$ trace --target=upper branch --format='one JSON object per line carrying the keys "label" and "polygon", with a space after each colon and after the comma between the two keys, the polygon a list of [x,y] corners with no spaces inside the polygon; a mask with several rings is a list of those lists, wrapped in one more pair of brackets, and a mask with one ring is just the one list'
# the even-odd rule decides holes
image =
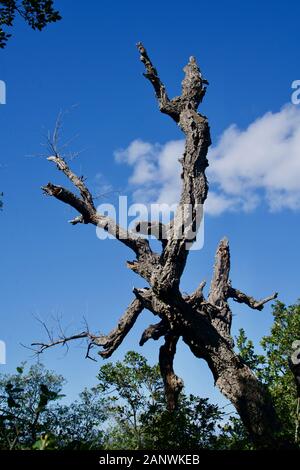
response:
{"label": "upper branch", "polygon": [[184,69],[185,77],[182,83],[182,96],[170,100],[162,83],[143,45],[139,42],[138,47],[141,54],[141,60],[144,64],[146,69],[145,75],[152,83],[162,111],[172,116],[186,135],[185,151],[180,161],[182,165],[182,188],[180,200],[169,235],[167,241],[163,247],[163,251],[161,263],[162,267],[160,276],[157,274],[154,288],[157,292],[161,290],[178,290],[180,279],[184,269],[189,249],[194,242],[202,219],[203,211],[203,205],[207,196],[208,186],[205,172],[208,162],[206,157],[209,145],[211,144],[209,127],[206,117],[197,112],[197,108],[205,93],[207,81],[203,78],[194,58],[192,56]]}
{"label": "upper branch", "polygon": [[[224,337],[228,342],[232,342],[231,332],[232,314],[228,300],[230,298],[240,303],[244,303],[251,308],[258,310],[262,310],[265,303],[277,297],[277,293],[274,294],[262,300],[257,300],[232,287],[229,279],[230,269],[230,253],[228,240],[225,238],[220,241],[216,252],[214,269],[211,284],[207,307],[211,306],[213,309],[211,312],[211,322],[220,335]],[[210,312],[210,308],[207,309],[208,313]]]}
{"label": "upper branch", "polygon": [[229,279],[230,267],[230,253],[228,240],[225,237],[219,244],[216,254],[214,270],[209,297],[208,300],[211,304],[218,305],[223,302],[227,302],[227,298],[231,298],[238,303],[244,303],[253,309],[262,310],[265,303],[276,298],[279,293],[275,293],[263,299],[259,300],[247,295],[239,290],[232,287]]}
{"label": "upper branch", "polygon": [[79,191],[81,195],[83,200],[93,208],[95,209],[92,196],[89,190],[84,183],[83,177],[79,177],[72,171],[63,158],[58,155],[54,156],[51,156],[46,159],[49,161],[54,162],[59,170],[63,172]]}
{"label": "upper branch", "polygon": [[137,47],[140,53],[140,59],[145,66],[146,71],[144,75],[152,84],[157,98],[159,103],[160,111],[171,116],[177,123],[179,119],[179,114],[178,103],[174,100],[170,100],[168,96],[164,85],[161,81],[159,77],[156,69],[153,65],[148,55],[146,50],[140,41],[137,45]]}
{"label": "upper branch", "polygon": [[216,252],[214,268],[210,289],[208,300],[211,303],[215,305],[220,305],[220,301],[226,301],[228,296],[229,279],[230,267],[230,256],[229,243],[226,237],[220,241]]}
{"label": "upper branch", "polygon": [[[45,194],[52,196],[61,201],[69,205],[78,211],[81,215],[80,222],[83,223],[87,223],[92,221],[96,211],[85,201],[67,189],[61,186],[55,185],[49,182],[48,185],[41,187]],[[70,223],[75,224],[75,219]]]}
{"label": "upper branch", "polygon": [[[42,188],[45,193],[69,205],[78,211],[80,215],[69,221],[74,225],[80,223],[90,223],[103,229],[116,238],[135,252],[139,260],[148,261],[153,261],[154,254],[152,252],[148,241],[123,228],[111,218],[105,215],[98,213],[95,207],[91,193],[85,184],[83,178],[78,176],[73,172],[64,159],[57,155],[48,157],[48,160],[56,164],[57,168],[64,173],[80,193],[80,197],[66,188],[49,183]],[[147,271],[144,266],[143,273],[149,275],[150,267]]]}
{"label": "upper branch", "polygon": [[193,104],[193,109],[197,109],[204,96],[206,92],[206,87],[203,87],[203,84],[208,84],[208,81],[203,78],[200,70],[196,62],[195,57],[191,56],[188,63],[184,68],[185,76],[184,80],[182,82],[182,92],[181,99],[182,103],[188,103],[189,105]]}

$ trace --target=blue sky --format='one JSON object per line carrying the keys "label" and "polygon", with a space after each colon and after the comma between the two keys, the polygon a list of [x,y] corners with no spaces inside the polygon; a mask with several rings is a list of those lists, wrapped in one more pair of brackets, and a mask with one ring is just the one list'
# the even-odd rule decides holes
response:
{"label": "blue sky", "polygon": [[[179,129],[165,116],[159,113],[149,83],[143,78],[135,42],[143,41],[171,95],[179,94],[183,68],[190,55],[195,55],[203,73],[210,83],[201,111],[209,117],[214,147],[211,156],[231,164],[233,181],[224,180],[224,171],[212,163],[212,190],[227,198],[254,196],[253,208],[245,210],[240,204],[206,216],[204,249],[191,254],[182,284],[183,291],[192,291],[203,278],[210,280],[215,249],[219,240],[225,235],[229,237],[232,256],[231,278],[234,286],[258,298],[279,290],[282,302],[293,303],[299,296],[299,197],[292,178],[298,174],[297,142],[300,105],[287,113],[281,108],[291,102],[291,82],[300,78],[299,61],[299,20],[300,6],[298,2],[219,1],[111,2],[75,2],[55,1],[64,19],[38,34],[18,21],[6,50],[0,52],[0,78],[7,84],[7,105],[0,105],[0,188],[4,193],[4,210],[0,215],[1,285],[0,308],[2,321],[0,338],[7,343],[7,365],[1,367],[2,372],[11,372],[22,360],[35,361],[20,344],[42,339],[44,334],[35,316],[51,322],[51,316],[60,316],[70,332],[80,329],[83,316],[88,320],[91,329],[109,332],[132,298],[131,287],[144,285],[124,264],[133,255],[116,241],[99,241],[93,227],[67,225],[74,212],[42,194],[39,186],[49,182],[64,183],[62,176],[43,158],[45,135],[53,126],[59,109],[70,109],[64,120],[64,139],[77,135],[69,150],[83,151],[74,163],[75,170],[87,177],[91,188],[96,192],[105,185],[130,196],[137,188],[129,184],[134,168],[125,163],[116,163],[114,155],[118,149],[127,149],[134,140],[162,145],[182,139]],[[72,399],[85,386],[93,385],[101,360],[97,363],[84,359],[84,347],[74,343],[66,356],[62,349],[54,349],[44,354],[42,362],[68,378],[67,392]],[[184,379],[187,390],[223,403],[205,364],[193,358],[185,346],[179,345],[175,369]],[[260,313],[234,303],[233,333],[243,326],[255,343],[268,332],[271,322],[270,305]],[[139,349],[138,342],[141,332],[154,319],[145,311],[113,358],[120,359],[128,349],[135,349],[148,357],[152,364],[157,360],[159,343],[152,342]],[[281,152],[276,160],[264,126],[266,113],[273,113],[266,125],[286,123],[286,133],[278,143]],[[233,123],[237,128],[233,148],[226,148],[220,139]],[[278,191],[275,173],[270,183],[268,168],[273,169],[279,160],[283,182]],[[276,211],[269,205],[272,197],[285,201]],[[253,122],[258,122],[258,133],[250,131]],[[238,184],[243,185],[238,195],[232,195]],[[267,167],[262,175],[259,169],[259,161]],[[255,162],[249,168],[240,162]],[[256,149],[263,148],[261,156]]]}

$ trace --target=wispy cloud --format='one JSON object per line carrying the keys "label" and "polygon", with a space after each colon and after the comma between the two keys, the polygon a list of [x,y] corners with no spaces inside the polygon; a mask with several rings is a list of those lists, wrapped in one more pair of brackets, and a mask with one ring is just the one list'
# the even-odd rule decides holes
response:
{"label": "wispy cloud", "polygon": [[[266,204],[270,211],[275,211],[287,208],[294,210],[300,210],[300,107],[288,105],[276,113],[269,112],[257,119],[244,130],[239,129],[235,124],[231,126],[223,132],[216,145],[209,150],[209,167],[207,173],[210,183],[210,190],[206,206],[206,213],[217,215],[227,211],[252,211],[262,204]],[[178,159],[182,155],[184,147],[184,140],[178,140],[170,141],[164,144],[154,144],[140,140],[135,140],[126,149],[115,151],[116,160],[132,166],[132,173],[129,180],[135,200],[139,202],[153,202],[173,204],[178,201],[181,181],[180,176],[181,169]]]}

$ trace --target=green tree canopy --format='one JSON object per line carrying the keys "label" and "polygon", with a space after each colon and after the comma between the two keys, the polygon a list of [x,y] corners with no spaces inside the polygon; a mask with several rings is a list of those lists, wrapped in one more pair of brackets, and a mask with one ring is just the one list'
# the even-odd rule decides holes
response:
{"label": "green tree canopy", "polygon": [[0,375],[0,449],[29,449],[33,448],[42,449],[98,449],[102,447],[102,437],[101,424],[106,419],[105,406],[105,400],[101,399],[98,389],[84,390],[76,401],[66,406],[57,402],[65,396],[60,392],[65,382],[63,377],[45,369],[43,365],[39,364],[31,366],[27,372],[23,366],[17,368],[17,374]]}
{"label": "green tree canopy", "polygon": [[[263,354],[256,354],[253,342],[248,339],[243,329],[239,330],[239,335],[237,339],[237,347],[240,355],[243,359],[252,369],[257,376],[267,388],[273,399],[277,413],[283,425],[282,441],[295,442],[299,446],[299,436],[296,431],[299,426],[299,413],[296,382],[289,364],[290,358],[293,351],[293,342],[300,339],[300,301],[293,305],[287,306],[278,300],[273,306],[272,312],[274,319],[269,335],[263,337],[260,343],[263,350]],[[238,418],[234,418],[228,424],[226,428],[226,435],[224,439],[224,446],[235,448],[251,448],[246,431]]]}
{"label": "green tree canopy", "polygon": [[0,438],[2,447],[11,449],[24,448],[30,448],[37,439],[38,435],[43,431],[48,407],[50,403],[62,397],[61,390],[64,383],[63,377],[46,370],[42,365],[34,365],[26,373],[23,366],[17,368],[17,373],[9,375],[1,375],[0,380]]}
{"label": "green tree canopy", "polygon": [[145,358],[135,352],[131,351],[126,354],[123,362],[109,363],[102,366],[98,376],[99,384],[89,390],[85,389],[74,403],[61,404],[60,400],[65,396],[61,392],[65,381],[63,377],[45,369],[41,364],[31,366],[27,372],[24,366],[18,367],[16,374],[0,375],[0,449],[34,449],[45,450],[60,449],[64,450],[119,449],[152,449],[161,450],[171,448],[199,449],[212,447],[218,438],[218,427],[222,414],[216,405],[209,404],[207,399],[181,394],[178,408],[171,413],[167,408],[163,385],[158,365],[150,366]]}
{"label": "green tree canopy", "polygon": [[41,31],[50,23],[55,22],[61,19],[59,12],[53,7],[53,0],[0,0],[0,48],[4,48],[6,46],[8,39],[11,37],[11,33],[7,32],[6,29],[10,30],[13,27],[16,16],[19,14],[32,29]]}
{"label": "green tree canopy", "polygon": [[105,447],[109,449],[153,449],[157,450],[181,448],[189,449],[210,448],[217,439],[217,427],[222,414],[216,405],[209,404],[208,400],[191,395],[187,396],[182,392],[178,408],[172,412],[168,410],[164,393],[164,389],[158,365],[150,366],[144,357],[135,352],[130,351],[126,354],[123,362],[109,363],[101,367],[98,377],[100,390],[106,394],[110,402],[109,409],[111,424],[110,430],[106,435]]}

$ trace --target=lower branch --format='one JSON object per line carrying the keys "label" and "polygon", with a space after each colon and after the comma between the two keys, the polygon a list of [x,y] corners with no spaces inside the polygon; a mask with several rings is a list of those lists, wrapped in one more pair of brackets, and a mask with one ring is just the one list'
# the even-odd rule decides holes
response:
{"label": "lower branch", "polygon": [[265,303],[266,303],[277,298],[278,294],[277,292],[263,299],[259,300],[247,295],[240,291],[231,287],[229,287],[228,292],[228,298],[232,298],[235,301],[239,303],[244,303],[250,307],[250,308],[258,310],[262,310]]}
{"label": "lower branch", "polygon": [[162,336],[163,336],[167,333],[168,327],[167,323],[163,320],[158,323],[154,324],[152,324],[147,328],[145,330],[142,335],[140,340],[139,345],[142,346],[150,339],[157,340]]}
{"label": "lower branch", "polygon": [[48,343],[39,342],[31,343],[31,346],[36,347],[38,348],[33,350],[38,354],[40,354],[45,351],[45,350],[58,345],[66,346],[68,342],[75,340],[81,339],[85,339],[89,340],[88,350],[87,352],[87,356],[88,358],[88,353],[92,345],[96,344],[98,336],[92,334],[88,331],[83,331],[83,332],[69,336],[62,335],[56,339],[52,339],[51,337]]}
{"label": "lower branch", "polygon": [[45,324],[43,323],[49,338],[49,342],[47,343],[40,342],[32,343],[31,346],[37,347],[36,353],[40,354],[45,350],[58,345],[66,346],[71,341],[81,339],[88,339],[88,344],[86,357],[90,357],[89,354],[90,349],[94,346],[101,346],[105,350],[98,353],[104,358],[110,357],[115,350],[116,350],[133,326],[138,316],[144,308],[143,302],[139,299],[135,299],[129,306],[122,317],[120,319],[117,326],[107,335],[96,335],[89,332],[88,329],[78,334],[67,336],[63,333],[56,339],[53,338]]}
{"label": "lower branch", "polygon": [[104,358],[109,358],[112,354],[118,347],[136,322],[137,318],[144,308],[142,301],[136,298],[129,306],[124,314],[120,319],[116,328],[111,331],[108,336],[102,336],[97,338],[97,345],[102,346],[105,350],[98,353]]}

